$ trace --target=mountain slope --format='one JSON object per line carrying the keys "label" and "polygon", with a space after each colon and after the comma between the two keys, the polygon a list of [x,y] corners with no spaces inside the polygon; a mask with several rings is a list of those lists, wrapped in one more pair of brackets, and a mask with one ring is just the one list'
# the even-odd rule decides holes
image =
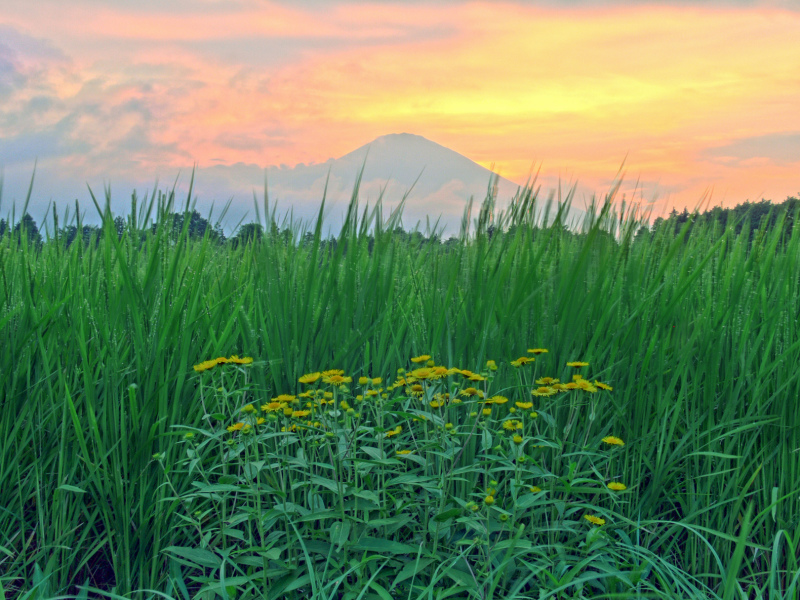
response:
{"label": "mountain slope", "polygon": [[[425,223],[426,216],[445,225],[447,233],[457,233],[464,210],[471,196],[479,204],[486,196],[491,175],[490,171],[459,153],[417,135],[403,133],[384,135],[336,159],[330,159],[324,163],[291,167],[267,167],[270,200],[278,200],[280,210],[291,208],[296,216],[306,219],[315,217],[328,180],[326,202],[329,207],[328,222],[335,227],[351,197],[357,174],[364,167],[359,196],[361,202],[373,204],[384,188],[383,203],[388,208],[395,207],[410,189],[403,214],[405,227],[412,227],[418,222]],[[206,197],[227,190],[227,197],[234,191],[236,202],[239,198],[252,196],[252,189],[263,190],[264,170],[256,165],[239,164],[206,168],[198,171],[197,188]],[[499,177],[497,197],[501,204],[509,200],[519,188],[518,184]]]}

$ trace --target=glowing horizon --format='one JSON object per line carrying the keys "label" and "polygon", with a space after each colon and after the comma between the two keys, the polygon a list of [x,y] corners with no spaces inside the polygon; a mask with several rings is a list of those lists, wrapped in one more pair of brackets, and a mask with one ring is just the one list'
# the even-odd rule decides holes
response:
{"label": "glowing horizon", "polygon": [[533,3],[355,4],[336,2],[176,2],[166,9],[153,2],[79,0],[69,6],[50,0],[36,5],[10,0],[0,10],[0,166],[9,170],[29,168],[37,156],[42,169],[112,179],[148,178],[152,172],[241,163],[267,165],[326,162],[387,133],[415,132],[523,184],[533,164],[551,178],[576,179],[586,188],[603,195],[624,159],[628,193],[638,181],[640,195],[660,208],[694,206],[712,189],[711,206],[768,198],[778,202],[800,191],[800,49],[792,41],[800,27],[800,11],[785,2],[666,2],[641,5],[617,1],[576,3],[554,0]]}

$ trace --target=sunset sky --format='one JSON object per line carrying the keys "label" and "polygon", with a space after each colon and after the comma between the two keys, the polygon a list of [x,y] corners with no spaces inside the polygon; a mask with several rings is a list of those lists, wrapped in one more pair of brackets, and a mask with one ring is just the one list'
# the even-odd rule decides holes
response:
{"label": "sunset sky", "polygon": [[2,214],[23,197],[36,158],[39,200],[88,200],[86,185],[151,185],[156,176],[167,182],[190,169],[244,163],[262,166],[325,162],[387,133],[413,132],[452,149],[523,184],[533,164],[548,181],[578,181],[584,191],[604,194],[624,159],[629,189],[637,182],[642,200],[655,200],[655,209],[694,207],[708,190],[712,207],[768,198],[778,202],[800,191],[800,1],[705,1],[627,2],[616,0],[559,0],[516,2],[269,2],[258,0],[24,0],[4,0],[0,8],[0,168],[5,169]]}

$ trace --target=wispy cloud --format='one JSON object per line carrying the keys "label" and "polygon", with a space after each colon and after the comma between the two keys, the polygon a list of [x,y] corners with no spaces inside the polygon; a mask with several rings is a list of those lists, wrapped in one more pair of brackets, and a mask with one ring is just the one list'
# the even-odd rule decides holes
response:
{"label": "wispy cloud", "polygon": [[729,143],[705,150],[705,154],[710,157],[726,164],[757,160],[765,160],[777,165],[795,164],[800,166],[800,132],[774,133],[747,137],[734,140]]}
{"label": "wispy cloud", "polygon": [[800,29],[800,6],[795,2],[750,0],[706,2],[679,0],[649,3],[594,0],[547,0],[531,2],[382,3],[227,1],[82,0],[29,2],[6,0],[0,14],[0,166],[22,170],[39,157],[43,177],[59,177],[58,169],[78,177],[138,181],[199,165],[318,163],[343,154],[385,132],[417,132],[521,181],[536,161],[550,177],[573,177],[600,193],[627,156],[628,177],[648,181],[647,194],[659,192],[691,205],[709,186],[732,193],[782,195],[794,192],[792,157],[798,144],[795,132],[800,131],[800,55],[793,40]]}

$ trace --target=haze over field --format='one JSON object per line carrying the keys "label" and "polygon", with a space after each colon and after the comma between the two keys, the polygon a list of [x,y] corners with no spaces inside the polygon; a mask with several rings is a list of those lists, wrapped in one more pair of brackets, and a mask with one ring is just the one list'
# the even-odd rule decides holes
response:
{"label": "haze over field", "polygon": [[[229,166],[219,165],[200,170],[197,175],[201,189],[219,192],[236,190],[238,197],[252,196],[252,189],[258,189],[258,197],[263,197],[264,180],[266,175],[270,200],[278,202],[279,214],[292,207],[297,217],[313,220],[324,192],[326,197],[326,223],[334,226],[339,223],[352,194],[356,178],[363,166],[363,175],[359,197],[362,202],[373,206],[382,193],[386,215],[408,194],[403,212],[403,223],[406,228],[414,227],[418,222],[423,230],[426,226],[426,217],[430,217],[432,226],[437,219],[447,234],[457,234],[465,206],[471,197],[475,199],[475,214],[480,203],[487,195],[492,172],[463,156],[420,136],[404,133],[383,136],[337,159],[331,159],[322,164],[300,165],[291,168],[271,167],[265,171],[256,165],[241,163]],[[500,176],[495,194],[501,207],[519,190],[519,185]]]}
{"label": "haze over field", "polygon": [[[606,192],[624,159],[627,173],[625,192],[653,205],[655,216],[673,208],[693,207],[712,189],[711,205],[731,206],[749,200],[781,200],[800,191],[800,47],[794,41],[800,28],[800,3],[790,0],[628,2],[621,0],[539,0],[531,2],[352,3],[305,0],[301,2],[77,0],[73,2],[6,0],[0,8],[0,166],[5,171],[2,213],[24,198],[35,160],[39,162],[31,212],[38,219],[51,198],[63,206],[77,198],[88,208],[87,182],[97,192],[111,182],[115,209],[127,211],[131,189],[150,190],[156,178],[167,188],[181,174],[179,189],[185,190],[192,167],[197,164],[198,210],[221,206],[232,197],[229,226],[251,210],[253,188],[261,195],[265,168],[281,206],[305,217],[316,212],[329,166],[333,198],[348,198],[363,157],[353,151],[386,134],[406,132],[426,138],[486,168],[493,166],[513,184],[502,183],[498,196],[503,201],[539,167],[544,190],[578,181],[577,205]],[[425,167],[408,203],[407,225],[426,215],[457,224],[468,197],[484,195],[489,176],[444,150],[383,152],[375,143],[366,165],[364,197],[374,199],[385,184],[387,204],[396,204]]]}

